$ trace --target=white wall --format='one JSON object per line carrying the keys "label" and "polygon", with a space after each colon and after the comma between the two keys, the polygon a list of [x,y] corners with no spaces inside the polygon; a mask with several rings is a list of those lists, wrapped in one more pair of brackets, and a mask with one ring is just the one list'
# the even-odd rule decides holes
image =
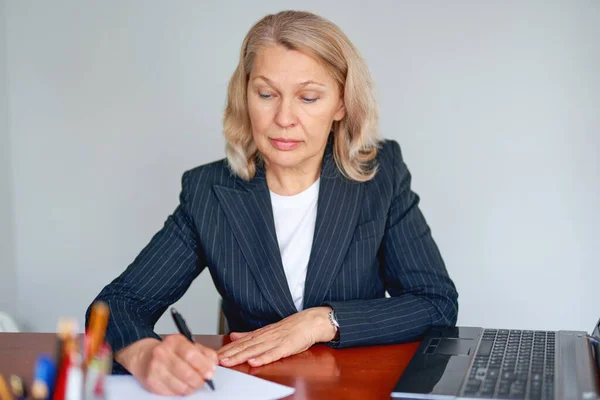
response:
{"label": "white wall", "polygon": [[[426,215],[460,294],[460,324],[504,327],[589,330],[599,313],[590,300],[600,278],[596,255],[600,242],[600,191],[598,151],[600,147],[600,58],[600,3],[589,1],[561,2],[481,2],[461,0],[451,4],[410,2],[356,1],[272,1],[250,6],[247,1],[197,2],[100,1],[85,3],[64,0],[47,3],[13,0],[8,3],[8,63],[12,164],[16,220],[16,253],[19,320],[33,331],[51,331],[60,315],[77,315],[82,322],[85,308],[102,286],[122,271],[176,206],[181,172],[191,167],[222,157],[224,142],[219,132],[227,82],[237,60],[240,44],[249,26],[266,13],[288,8],[301,8],[320,13],[340,25],[366,57],[377,85],[383,135],[401,143]],[[196,332],[216,331],[217,297],[207,274],[203,274],[187,293],[180,306]],[[169,320],[161,321],[158,331],[173,331]]]}
{"label": "white wall", "polygon": [[14,242],[13,231],[14,225],[12,199],[11,162],[10,155],[8,109],[7,82],[6,57],[6,33],[5,0],[0,0],[0,310],[14,315],[16,300],[16,266],[14,260]]}

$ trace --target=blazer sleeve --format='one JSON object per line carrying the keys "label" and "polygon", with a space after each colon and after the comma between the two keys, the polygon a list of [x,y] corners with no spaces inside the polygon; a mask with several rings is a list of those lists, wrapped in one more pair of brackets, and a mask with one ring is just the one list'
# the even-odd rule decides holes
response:
{"label": "blazer sleeve", "polygon": [[[196,231],[187,211],[189,206],[188,179],[189,171],[183,174],[180,203],[172,214],[167,219],[162,229],[156,233],[148,244],[122,274],[104,288],[95,300],[106,302],[111,310],[107,329],[106,340],[115,352],[141,339],[150,337],[161,339],[153,330],[155,323],[171,304],[179,300],[202,270],[206,264],[198,243]],[[88,326],[91,305],[86,312],[86,327]]]}
{"label": "blazer sleeve", "polygon": [[386,228],[379,253],[380,262],[384,271],[385,287],[391,297],[370,300],[334,301],[325,304],[333,308],[340,327],[339,341],[330,345],[337,347],[399,343],[418,339],[430,326],[455,326],[458,312],[458,295],[454,284],[449,276],[437,246],[432,237],[430,229],[418,206],[419,198],[411,189],[411,176],[407,167],[403,161],[399,145],[395,142],[391,142],[394,173],[394,194],[387,217]]}

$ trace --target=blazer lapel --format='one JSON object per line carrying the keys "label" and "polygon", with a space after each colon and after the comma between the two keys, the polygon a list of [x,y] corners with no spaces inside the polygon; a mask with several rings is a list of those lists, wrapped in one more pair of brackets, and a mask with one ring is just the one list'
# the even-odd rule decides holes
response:
{"label": "blazer lapel", "polygon": [[263,171],[258,170],[256,177],[249,182],[240,181],[243,189],[236,189],[215,185],[214,190],[244,256],[264,296],[282,319],[298,311],[293,302],[282,264],[280,252],[276,236],[270,196]]}
{"label": "blazer lapel", "polygon": [[349,180],[343,177],[336,166],[331,147],[329,145],[323,161],[319,193],[315,230],[311,253],[309,260],[303,302],[304,309],[321,305],[334,279],[338,272],[347,251],[357,223],[362,199],[363,185]]}

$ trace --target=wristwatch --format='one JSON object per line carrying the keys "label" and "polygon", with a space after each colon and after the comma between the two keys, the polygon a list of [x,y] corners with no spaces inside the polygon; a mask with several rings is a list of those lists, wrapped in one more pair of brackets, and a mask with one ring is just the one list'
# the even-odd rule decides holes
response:
{"label": "wristwatch", "polygon": [[335,336],[331,342],[335,342],[339,341],[340,334],[339,332],[340,326],[335,315],[335,313],[333,309],[329,312],[329,319],[331,323],[335,330]]}

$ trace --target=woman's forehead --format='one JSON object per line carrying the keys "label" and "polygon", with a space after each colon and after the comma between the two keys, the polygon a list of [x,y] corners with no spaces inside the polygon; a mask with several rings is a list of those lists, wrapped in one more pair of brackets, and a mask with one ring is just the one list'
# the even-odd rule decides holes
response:
{"label": "woman's forehead", "polygon": [[335,82],[331,73],[325,65],[313,57],[303,52],[296,50],[289,50],[282,46],[269,46],[260,50],[256,56],[253,63],[250,75],[251,79],[261,77],[266,78],[267,83],[275,83],[300,85],[313,82],[326,86],[329,86]]}

